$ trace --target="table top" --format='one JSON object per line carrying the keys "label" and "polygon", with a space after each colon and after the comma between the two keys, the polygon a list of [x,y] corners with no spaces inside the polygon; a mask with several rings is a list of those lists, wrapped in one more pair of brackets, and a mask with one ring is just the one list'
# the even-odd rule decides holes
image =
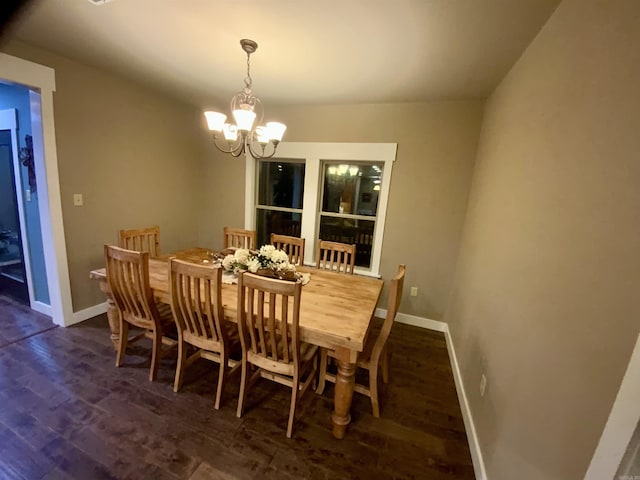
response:
{"label": "table top", "polygon": [[[298,271],[311,273],[310,282],[302,287],[300,322],[300,332],[303,341],[328,348],[342,347],[359,352],[363,350],[369,328],[383,285],[382,280],[375,278],[343,274],[307,267],[297,267]],[[200,248],[193,248],[149,260],[150,284],[156,298],[161,302],[169,303],[168,284],[168,258],[172,256],[188,261],[201,264],[208,260],[208,250]],[[225,316],[236,323],[237,299],[237,285],[222,284],[222,298]],[[102,268],[90,272],[90,277],[102,281],[106,280],[106,271]]]}

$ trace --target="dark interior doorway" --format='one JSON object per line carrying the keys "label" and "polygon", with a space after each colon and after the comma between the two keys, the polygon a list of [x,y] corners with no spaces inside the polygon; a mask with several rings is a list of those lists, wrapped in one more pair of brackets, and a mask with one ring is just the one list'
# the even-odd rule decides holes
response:
{"label": "dark interior doorway", "polygon": [[29,305],[28,286],[26,282],[26,276],[17,199],[16,195],[11,134],[10,130],[0,130],[0,295],[7,295],[24,304]]}

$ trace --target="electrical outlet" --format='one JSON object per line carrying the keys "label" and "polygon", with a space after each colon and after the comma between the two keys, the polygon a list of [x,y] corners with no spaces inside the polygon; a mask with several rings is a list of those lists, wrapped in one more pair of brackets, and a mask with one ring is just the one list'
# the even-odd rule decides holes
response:
{"label": "electrical outlet", "polygon": [[480,384],[480,393],[481,397],[483,397],[485,393],[486,389],[487,381],[485,374],[484,373],[481,375]]}
{"label": "electrical outlet", "polygon": [[81,194],[74,194],[73,196],[73,200],[74,206],[83,206],[83,195]]}
{"label": "electrical outlet", "polygon": [[415,297],[417,296],[418,292],[418,288],[414,286],[415,287],[411,287],[410,296]]}

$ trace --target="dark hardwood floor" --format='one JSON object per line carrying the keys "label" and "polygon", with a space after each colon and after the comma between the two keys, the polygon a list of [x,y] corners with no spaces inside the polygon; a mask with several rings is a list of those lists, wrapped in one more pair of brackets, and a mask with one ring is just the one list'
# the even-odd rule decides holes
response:
{"label": "dark hardwood floor", "polygon": [[162,362],[157,383],[148,382],[148,344],[130,347],[123,367],[116,369],[106,318],[101,316],[74,327],[54,328],[48,319],[11,300],[0,298],[0,331],[14,333],[0,339],[0,479],[24,479],[269,479],[474,479],[472,465],[443,335],[403,324],[395,324],[390,340],[393,352],[390,387],[383,397],[382,418],[373,419],[368,398],[355,394],[347,439],[338,442],[331,436],[332,384],[321,397],[310,391],[302,398],[292,440],[285,437],[290,389],[262,379],[251,389],[244,418],[236,418],[238,376],[229,381],[220,411],[213,410],[216,366],[201,359],[187,371],[183,390],[175,395],[172,389],[175,361],[169,358]]}

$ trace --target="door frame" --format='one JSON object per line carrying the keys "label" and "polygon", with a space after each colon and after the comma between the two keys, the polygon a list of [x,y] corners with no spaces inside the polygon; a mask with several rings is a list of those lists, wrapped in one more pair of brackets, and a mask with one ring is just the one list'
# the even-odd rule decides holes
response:
{"label": "door frame", "polygon": [[17,110],[14,108],[0,110],[0,130],[9,130],[11,137],[11,150],[13,169],[13,179],[15,186],[15,191],[21,239],[22,256],[24,261],[25,278],[28,290],[30,308],[46,315],[51,315],[51,309],[49,305],[36,301],[31,268],[30,255],[26,225],[24,200],[22,194],[23,188],[21,171],[19,157],[19,151],[17,133]]}
{"label": "door frame", "polygon": [[55,73],[54,69],[2,53],[0,53],[0,76],[9,81],[30,87],[30,97],[31,117],[36,179],[38,187],[38,203],[44,255],[51,310],[50,314],[54,323],[65,326],[73,323],[73,310],[62,211],[54,122],[53,93],[55,89]]}
{"label": "door frame", "polygon": [[615,400],[595,451],[585,476],[583,480],[590,480],[613,479],[622,461],[628,446],[633,437],[634,432],[640,420],[640,409],[637,402],[640,397],[640,334],[638,336]]}

